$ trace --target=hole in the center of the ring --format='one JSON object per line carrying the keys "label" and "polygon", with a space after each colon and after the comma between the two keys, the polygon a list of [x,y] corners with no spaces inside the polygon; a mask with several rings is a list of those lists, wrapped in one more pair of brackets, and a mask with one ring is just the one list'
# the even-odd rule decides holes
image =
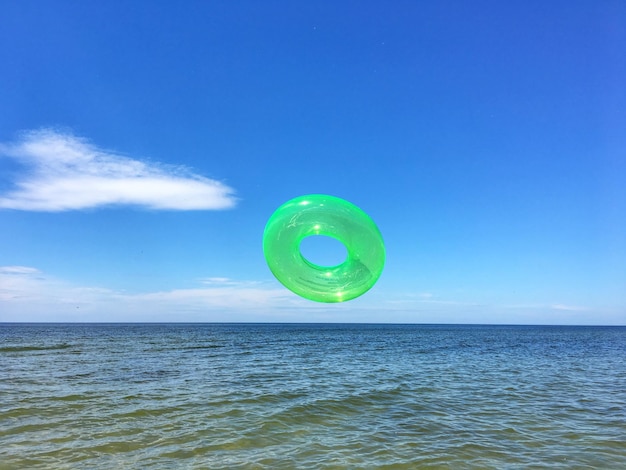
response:
{"label": "hole in the center of the ring", "polygon": [[308,261],[316,265],[326,267],[332,267],[342,264],[347,258],[347,250],[343,243],[333,237],[322,235],[313,235],[305,238],[301,241],[300,248],[301,255]]}

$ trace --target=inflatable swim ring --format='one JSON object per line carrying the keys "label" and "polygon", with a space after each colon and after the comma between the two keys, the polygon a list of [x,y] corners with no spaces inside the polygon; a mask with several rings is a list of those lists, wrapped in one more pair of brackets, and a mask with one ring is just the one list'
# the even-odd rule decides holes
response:
{"label": "inflatable swim ring", "polygon": [[[377,281],[383,269],[385,260],[385,250],[381,234],[374,222],[366,213],[352,203],[336,197],[327,195],[305,195],[291,200],[279,207],[270,218],[266,225],[263,237],[263,249],[268,266],[276,278],[291,291],[303,297],[314,301],[332,303],[354,299],[369,290]],[[301,254],[300,245],[303,239],[315,235],[330,236],[342,243],[347,248],[347,257],[344,262],[335,266],[320,266],[309,261]]]}

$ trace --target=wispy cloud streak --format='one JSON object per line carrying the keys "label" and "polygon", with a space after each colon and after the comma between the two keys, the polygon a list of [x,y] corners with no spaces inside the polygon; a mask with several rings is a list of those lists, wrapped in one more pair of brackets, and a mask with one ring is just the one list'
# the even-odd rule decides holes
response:
{"label": "wispy cloud streak", "polygon": [[15,188],[0,196],[0,208],[33,211],[57,212],[115,205],[125,205],[154,209],[177,210],[209,210],[228,209],[235,205],[234,190],[221,182],[192,173],[183,168],[146,163],[100,149],[86,140],[72,135],[51,130],[40,130],[24,133],[19,141],[0,145],[0,155],[13,159],[25,167],[25,172],[21,173],[13,183]]}
{"label": "wispy cloud streak", "polygon": [[243,312],[252,317],[276,313],[287,307],[286,315],[291,315],[291,309],[307,305],[306,301],[298,298],[283,288],[256,282],[229,280],[225,282],[219,281],[214,285],[139,293],[131,293],[99,286],[83,286],[50,276],[35,268],[24,266],[0,266],[0,321],[92,321],[96,319],[111,321],[179,321],[184,320],[223,321],[231,319],[234,313]]}
{"label": "wispy cloud streak", "polygon": [[33,267],[25,266],[0,266],[0,322],[29,321],[83,322],[87,321],[154,322],[238,321],[379,322],[383,313],[382,321],[396,323],[446,323],[624,325],[624,309],[619,306],[606,306],[592,310],[588,308],[561,304],[500,305],[487,303],[481,304],[451,300],[423,299],[421,294],[409,294],[391,299],[378,297],[375,291],[353,301],[339,304],[321,304],[301,299],[273,281],[244,281],[222,277],[208,277],[197,279],[192,286],[141,292],[129,292],[104,286],[87,286],[55,277]]}

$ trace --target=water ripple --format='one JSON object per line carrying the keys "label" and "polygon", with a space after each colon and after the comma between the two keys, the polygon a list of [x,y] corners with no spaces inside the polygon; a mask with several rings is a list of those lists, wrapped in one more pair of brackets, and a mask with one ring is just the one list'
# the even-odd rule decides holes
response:
{"label": "water ripple", "polygon": [[484,327],[347,325],[206,325],[60,326],[16,326],[0,328],[2,366],[0,375],[0,469],[133,468],[159,469],[180,468],[242,469],[304,468],[321,469],[360,468],[626,468],[626,362],[626,328]]}

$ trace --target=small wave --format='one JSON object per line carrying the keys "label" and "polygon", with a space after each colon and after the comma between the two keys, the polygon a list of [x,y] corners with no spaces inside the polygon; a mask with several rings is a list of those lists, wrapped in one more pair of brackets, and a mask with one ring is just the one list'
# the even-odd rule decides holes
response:
{"label": "small wave", "polygon": [[210,349],[223,348],[224,346],[225,345],[217,344],[206,344],[208,345],[204,345],[188,346],[181,349],[186,350],[195,350]]}
{"label": "small wave", "polygon": [[45,346],[8,346],[0,347],[0,353],[9,352],[25,352],[36,351],[59,350],[68,349],[72,345],[65,343],[62,344]]}

